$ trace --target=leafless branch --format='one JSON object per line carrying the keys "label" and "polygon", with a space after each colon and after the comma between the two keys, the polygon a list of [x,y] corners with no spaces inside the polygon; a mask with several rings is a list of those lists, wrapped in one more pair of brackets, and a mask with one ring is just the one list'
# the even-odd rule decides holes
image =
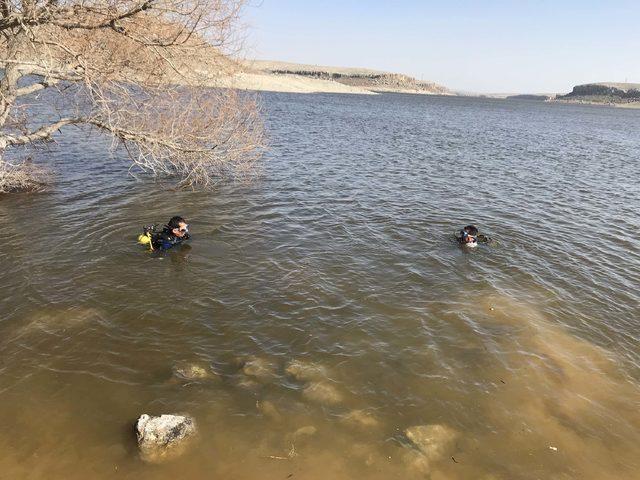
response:
{"label": "leafless branch", "polygon": [[[51,140],[56,132],[68,126],[86,124],[113,137],[115,142],[124,146],[134,165],[155,175],[177,175],[185,186],[205,185],[222,176],[244,175],[252,170],[264,147],[263,127],[256,97],[226,89],[205,88],[216,84],[216,78],[234,71],[238,65],[226,55],[236,48],[233,41],[242,0],[0,0],[0,67],[4,69],[4,77],[0,78],[0,167],[15,172],[17,165],[9,166],[3,156],[7,148],[36,146]],[[63,105],[65,113],[49,124],[29,118],[30,111],[25,99],[45,97]],[[32,119],[40,127],[31,129]]]}

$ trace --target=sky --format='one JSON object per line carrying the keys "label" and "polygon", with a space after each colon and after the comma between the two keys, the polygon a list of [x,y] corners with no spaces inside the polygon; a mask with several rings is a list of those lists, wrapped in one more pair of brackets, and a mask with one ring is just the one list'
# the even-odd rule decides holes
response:
{"label": "sky", "polygon": [[422,79],[433,81],[455,90],[484,93],[567,93],[576,84],[606,81],[640,83],[640,0],[628,1],[559,0],[555,1],[407,0],[396,1],[362,0],[323,1],[293,0],[248,0],[244,20],[247,25],[246,57],[251,58],[333,66],[368,68],[406,74]]}

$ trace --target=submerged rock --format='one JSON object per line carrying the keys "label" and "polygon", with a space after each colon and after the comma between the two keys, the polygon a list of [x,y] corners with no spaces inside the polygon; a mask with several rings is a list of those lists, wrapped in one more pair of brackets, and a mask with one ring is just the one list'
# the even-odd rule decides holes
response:
{"label": "submerged rock", "polygon": [[297,455],[295,452],[296,448],[304,445],[309,443],[314,436],[315,436],[317,432],[317,428],[312,425],[308,425],[299,428],[293,432],[286,435],[285,442],[287,445],[291,445],[292,450],[289,454]]}
{"label": "submerged rock", "polygon": [[302,437],[308,436],[312,436],[317,432],[317,428],[314,426],[310,425],[308,426],[302,427],[296,430],[293,434],[293,436],[294,440],[299,438]]}
{"label": "submerged rock", "polygon": [[374,465],[379,457],[379,453],[370,445],[365,444],[361,443],[357,443],[352,445],[351,450],[353,456],[363,461],[366,466],[370,467]]}
{"label": "submerged rock", "polygon": [[247,390],[254,391],[260,390],[259,389],[263,386],[252,378],[243,377],[238,380],[236,384],[237,387]]}
{"label": "submerged rock", "polygon": [[83,307],[73,307],[67,308],[53,307],[35,313],[28,317],[20,328],[16,331],[16,335],[20,336],[38,332],[53,334],[59,333],[67,330],[83,327],[94,322],[102,320],[102,314],[98,309]]}
{"label": "submerged rock", "polygon": [[308,381],[324,379],[328,377],[328,370],[322,365],[316,363],[297,360],[292,360],[287,366],[285,370],[286,373],[299,381]]}
{"label": "submerged rock", "polygon": [[402,461],[407,468],[416,472],[422,475],[429,475],[431,472],[431,467],[429,459],[425,455],[418,451],[412,450],[412,451],[404,451],[401,457]]}
{"label": "submerged rock", "polygon": [[267,400],[263,401],[258,400],[256,403],[256,407],[260,413],[261,413],[266,417],[270,418],[273,420],[279,421],[282,419],[282,415],[278,409],[273,402]]}
{"label": "submerged rock", "polygon": [[378,419],[370,413],[363,410],[353,410],[341,417],[341,422],[352,427],[368,429],[371,428],[376,428],[380,426],[380,423]]}
{"label": "submerged rock", "polygon": [[137,421],[135,427],[141,459],[149,463],[160,463],[174,458],[182,454],[186,448],[190,440],[197,432],[195,420],[187,416],[165,414],[158,416],[142,414]]}
{"label": "submerged rock", "polygon": [[343,397],[336,387],[327,382],[312,382],[303,391],[303,396],[309,400],[322,404],[331,405],[339,404],[343,401]]}
{"label": "submerged rock", "polygon": [[427,460],[437,460],[444,457],[455,446],[455,441],[458,437],[458,433],[454,430],[444,425],[435,424],[431,425],[424,425],[411,427],[405,430],[405,435]]}
{"label": "submerged rock", "polygon": [[274,364],[267,360],[257,357],[250,357],[242,362],[242,370],[244,374],[264,382],[272,379],[276,373],[276,368]]}
{"label": "submerged rock", "polygon": [[210,368],[207,368],[197,364],[178,364],[173,369],[174,378],[175,377],[181,380],[194,381],[210,380],[217,379],[218,375]]}

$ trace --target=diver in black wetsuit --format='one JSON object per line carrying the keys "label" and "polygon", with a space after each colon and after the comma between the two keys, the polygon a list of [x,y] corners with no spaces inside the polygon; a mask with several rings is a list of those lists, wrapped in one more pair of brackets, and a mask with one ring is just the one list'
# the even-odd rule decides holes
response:
{"label": "diver in black wetsuit", "polygon": [[150,244],[151,250],[167,250],[177,245],[181,244],[190,238],[186,221],[181,216],[173,216],[160,232],[155,232],[155,226],[150,226],[144,227],[144,235],[139,236],[139,242],[145,244]]}
{"label": "diver in black wetsuit", "polygon": [[464,246],[469,247],[476,247],[480,243],[490,243],[491,239],[485,235],[479,234],[478,228],[473,225],[468,225],[463,228],[460,232],[456,234],[456,238],[459,243]]}
{"label": "diver in black wetsuit", "polygon": [[161,250],[166,250],[182,243],[190,238],[188,231],[188,225],[182,217],[178,216],[173,216],[161,232],[152,234],[152,244],[154,249]]}

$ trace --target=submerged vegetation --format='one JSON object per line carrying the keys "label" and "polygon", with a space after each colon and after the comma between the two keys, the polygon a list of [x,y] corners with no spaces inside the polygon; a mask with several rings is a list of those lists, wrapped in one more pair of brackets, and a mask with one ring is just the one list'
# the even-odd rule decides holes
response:
{"label": "submerged vegetation", "polygon": [[[3,1],[0,13],[0,63],[4,74],[0,82],[0,193],[42,188],[48,178],[42,171],[16,153],[16,148],[34,149],[51,140],[56,132],[67,127],[85,125],[112,136],[116,145],[124,146],[135,166],[154,175],[178,176],[183,186],[207,186],[215,177],[243,175],[251,171],[263,148],[263,127],[256,98],[228,89],[205,89],[211,78],[227,74],[236,67],[229,57],[237,47],[237,24],[243,0],[124,0],[116,2],[105,0],[52,2],[40,0]],[[34,114],[38,105],[53,107],[54,114],[43,118]]]}

